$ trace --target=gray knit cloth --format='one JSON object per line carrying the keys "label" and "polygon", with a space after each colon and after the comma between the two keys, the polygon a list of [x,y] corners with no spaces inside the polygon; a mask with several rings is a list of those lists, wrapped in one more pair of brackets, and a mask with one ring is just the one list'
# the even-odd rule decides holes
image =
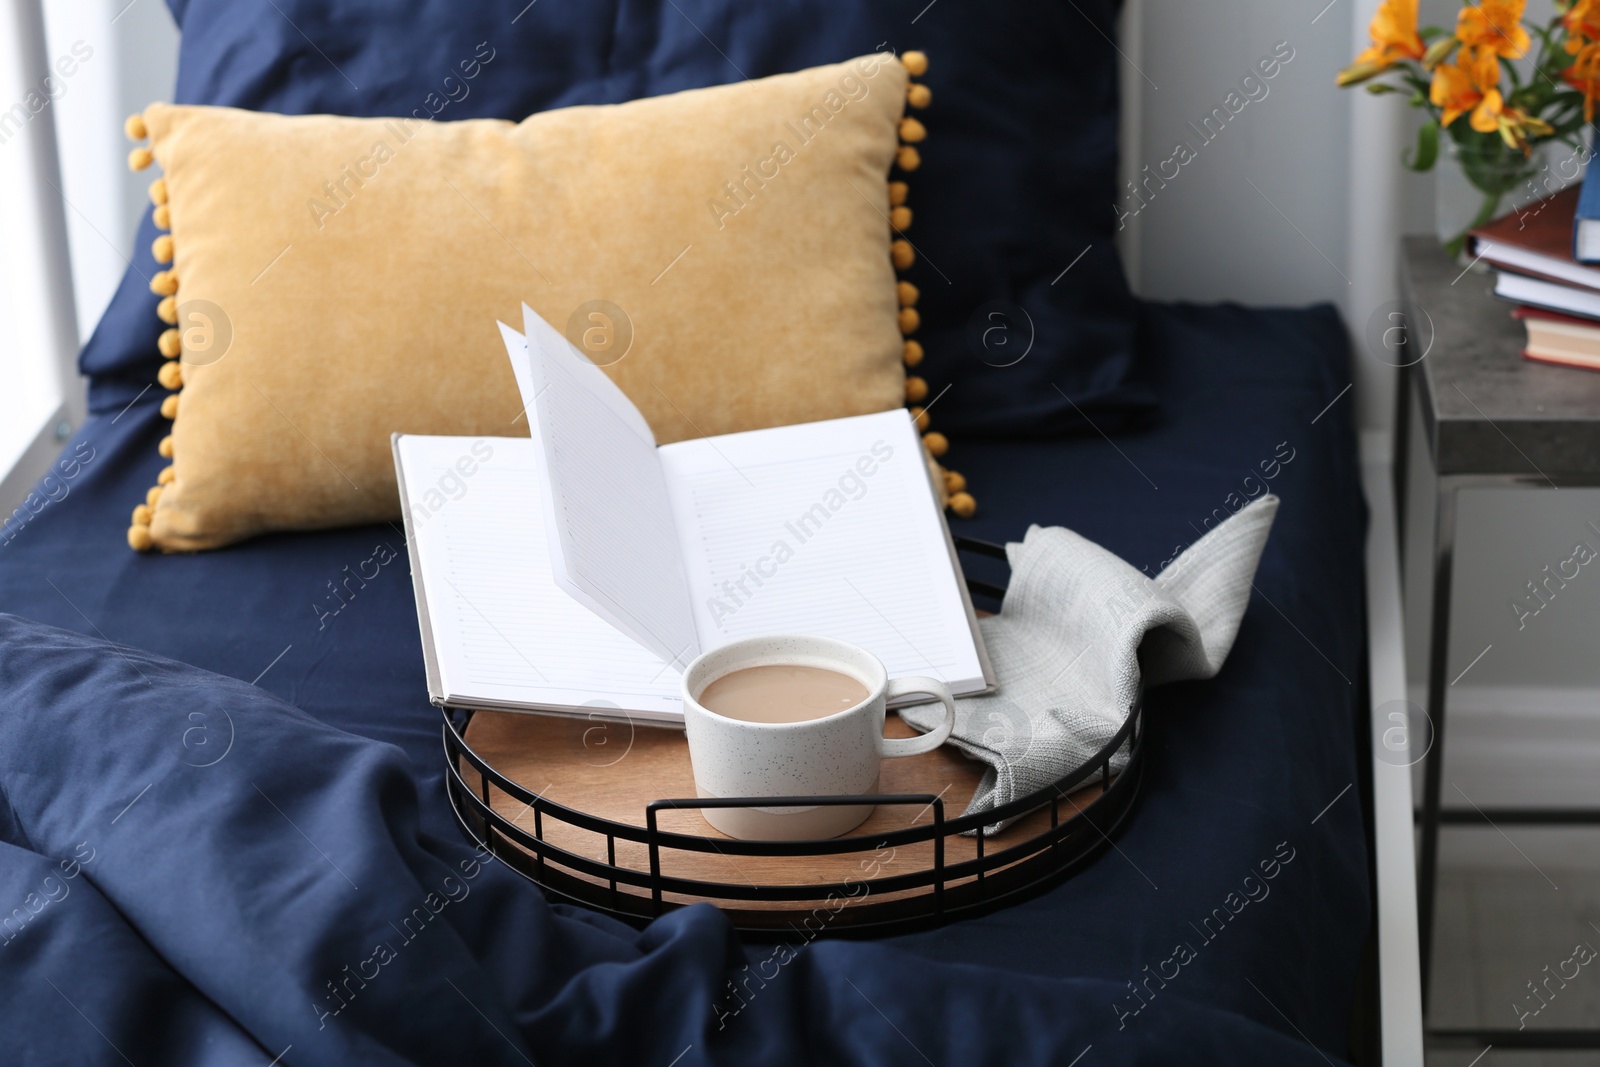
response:
{"label": "gray knit cloth", "polygon": [[[1230,650],[1251,594],[1253,578],[1279,503],[1271,494],[1251,503],[1184,550],[1153,579],[1105,549],[1064,528],[1030,527],[1023,542],[1006,546],[1012,572],[1000,615],[979,620],[999,685],[994,694],[959,699],[950,742],[970,757],[989,764],[966,812],[995,808],[1046,786],[1086,763],[1123,726],[1143,679],[1146,686],[1215,676]],[[944,711],[936,704],[902,709],[901,717],[924,733],[937,725]],[[1118,772],[1128,759],[1124,748],[1112,762]],[[998,823],[985,829],[990,834],[1004,828]]]}

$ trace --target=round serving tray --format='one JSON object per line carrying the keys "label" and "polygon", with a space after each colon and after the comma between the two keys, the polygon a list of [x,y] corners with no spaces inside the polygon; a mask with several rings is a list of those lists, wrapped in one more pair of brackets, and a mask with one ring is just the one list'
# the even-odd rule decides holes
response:
{"label": "round serving tray", "polygon": [[[878,934],[932,925],[991,909],[1071,875],[1105,849],[1132,809],[1142,771],[1143,703],[1140,698],[1119,730],[1088,763],[1048,786],[996,809],[961,817],[986,767],[948,746],[922,756],[885,761],[878,795],[714,800],[696,797],[683,731],[605,719],[446,708],[443,729],[448,795],[466,834],[553,895],[638,923],[691,903],[712,902],[745,932],[801,940],[827,935]],[[700,815],[707,806],[877,804],[868,821],[844,837],[815,841],[740,841],[720,835]],[[1004,552],[998,546],[957,538],[957,548],[989,555]],[[891,714],[886,734],[910,737],[915,731]],[[969,580],[975,595],[993,598],[999,588]],[[1001,833],[984,836],[982,827],[1017,818]],[[1121,751],[1128,759],[1114,775],[1112,760]]]}

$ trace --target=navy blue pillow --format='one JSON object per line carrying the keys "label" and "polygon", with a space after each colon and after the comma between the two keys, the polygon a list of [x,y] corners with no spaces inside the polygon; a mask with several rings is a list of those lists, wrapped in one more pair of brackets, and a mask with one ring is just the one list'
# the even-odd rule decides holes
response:
{"label": "navy blue pillow", "polygon": [[[613,102],[828,64],[877,49],[924,50],[930,57],[923,166],[910,177],[911,239],[920,254],[908,276],[921,290],[923,375],[940,398],[932,414],[938,429],[968,434],[1048,434],[1077,429],[1086,416],[1108,430],[1153,407],[1154,396],[1138,382],[1133,358],[1135,309],[1113,243],[1118,121],[1116,55],[1110,44],[1119,0],[1082,0],[1064,5],[1028,0],[887,0],[842,4],[834,0],[624,0],[572,3],[347,0],[335,5],[312,0],[168,0],[183,33],[176,101],[292,113],[519,119],[540,109]],[[82,358],[83,370],[97,379],[96,407],[123,402],[155,375],[157,323],[146,281],[157,268],[147,251],[154,234],[147,220],[130,273]]]}

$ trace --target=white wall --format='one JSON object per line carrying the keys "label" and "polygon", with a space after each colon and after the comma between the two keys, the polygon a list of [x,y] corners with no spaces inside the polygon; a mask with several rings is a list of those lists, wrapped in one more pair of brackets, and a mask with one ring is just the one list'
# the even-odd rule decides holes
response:
{"label": "white wall", "polygon": [[[1128,221],[1124,247],[1135,289],[1151,299],[1290,304],[1330,301],[1341,307],[1355,334],[1376,309],[1395,298],[1392,239],[1398,232],[1431,230],[1431,176],[1415,176],[1399,167],[1399,155],[1417,120],[1394,98],[1377,99],[1335,88],[1334,75],[1351,60],[1357,25],[1364,29],[1376,0],[1317,0],[1287,4],[1279,0],[1212,0],[1203,4],[1173,0],[1132,0],[1127,17],[1143,24],[1122,83],[1141,113],[1140,127],[1124,158],[1125,179],[1172,173],[1176,145],[1192,148],[1195,156]],[[1365,425],[1386,425],[1390,416],[1393,369],[1364,353],[1356,352],[1357,400]],[[1260,78],[1260,61],[1290,54],[1272,79]],[[1207,130],[1202,122],[1219,107],[1230,119]],[[1229,115],[1229,93],[1246,102],[1236,115]],[[1127,195],[1125,183],[1119,213],[1137,205]]]}

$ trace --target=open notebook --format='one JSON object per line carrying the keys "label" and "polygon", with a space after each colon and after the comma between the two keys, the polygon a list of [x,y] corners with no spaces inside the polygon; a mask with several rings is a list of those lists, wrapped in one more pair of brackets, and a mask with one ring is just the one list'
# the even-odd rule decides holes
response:
{"label": "open notebook", "polygon": [[818,633],[850,641],[875,652],[893,675],[922,674],[943,678],[958,695],[988,690],[993,677],[914,426],[904,410],[657,445],[642,417],[610,379],[526,307],[527,338],[502,325],[532,430],[532,439],[395,435],[394,442],[431,697],[441,705],[566,712],[682,724],[678,673],[699,652],[740,637],[773,632]]}

